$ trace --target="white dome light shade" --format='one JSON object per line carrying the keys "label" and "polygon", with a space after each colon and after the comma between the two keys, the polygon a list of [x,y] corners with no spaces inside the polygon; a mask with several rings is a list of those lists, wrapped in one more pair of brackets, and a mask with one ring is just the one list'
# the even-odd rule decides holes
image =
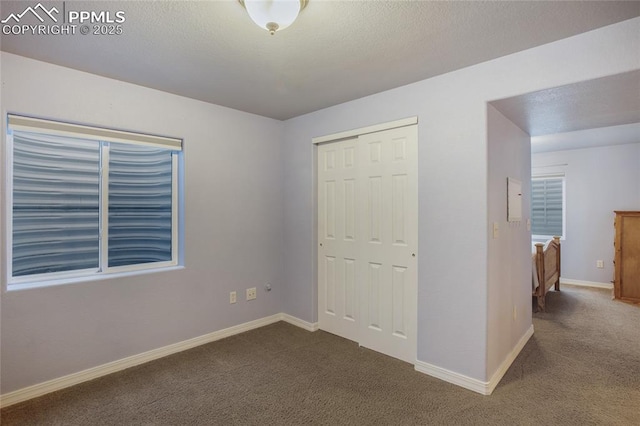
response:
{"label": "white dome light shade", "polygon": [[301,0],[244,0],[243,3],[251,19],[259,26],[267,30],[272,34],[277,30],[285,29],[293,23],[297,17],[301,9]]}

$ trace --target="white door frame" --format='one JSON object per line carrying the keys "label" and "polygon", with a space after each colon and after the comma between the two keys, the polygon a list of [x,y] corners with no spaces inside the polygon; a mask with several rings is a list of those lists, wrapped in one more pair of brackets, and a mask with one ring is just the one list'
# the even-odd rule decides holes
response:
{"label": "white door frame", "polygon": [[407,118],[375,125],[345,131],[318,137],[312,138],[312,144],[317,144],[335,141],[359,136],[370,133],[413,125],[418,124],[418,116]]}

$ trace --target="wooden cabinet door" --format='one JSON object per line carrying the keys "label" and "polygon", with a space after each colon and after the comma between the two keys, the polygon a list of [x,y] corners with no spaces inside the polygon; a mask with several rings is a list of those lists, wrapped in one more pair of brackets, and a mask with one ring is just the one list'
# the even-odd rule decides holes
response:
{"label": "wooden cabinet door", "polygon": [[615,275],[614,290],[616,298],[636,302],[640,302],[640,212],[616,212],[615,267]]}

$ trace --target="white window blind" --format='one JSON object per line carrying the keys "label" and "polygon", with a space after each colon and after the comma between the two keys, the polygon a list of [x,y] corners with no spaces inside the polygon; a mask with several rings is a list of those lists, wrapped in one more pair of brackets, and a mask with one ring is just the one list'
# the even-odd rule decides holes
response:
{"label": "white window blind", "polygon": [[99,224],[100,146],[98,142],[78,139],[71,140],[54,136],[17,132],[14,134],[13,165],[13,276],[18,276],[83,269],[97,269],[99,258]]}
{"label": "white window blind", "polygon": [[10,263],[9,286],[26,282],[43,281],[177,265],[178,252],[178,158],[182,144],[180,140],[9,115],[10,178],[10,242],[9,247]]}
{"label": "white window blind", "polygon": [[108,262],[110,267],[144,263],[170,261],[172,257],[171,243],[172,225],[172,160],[170,151],[151,147],[121,144],[111,144],[109,152],[109,175],[108,226],[109,230],[108,253]]}
{"label": "white window blind", "polygon": [[532,234],[543,236],[564,236],[564,177],[560,176],[553,176],[551,177],[537,177],[532,179],[531,199],[532,219]]}

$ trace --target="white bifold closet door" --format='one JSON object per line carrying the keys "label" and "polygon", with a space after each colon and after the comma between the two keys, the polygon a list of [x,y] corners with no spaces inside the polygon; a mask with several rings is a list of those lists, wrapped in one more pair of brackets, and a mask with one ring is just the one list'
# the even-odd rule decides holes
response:
{"label": "white bifold closet door", "polygon": [[417,293],[417,126],[413,125],[362,135],[356,138],[321,144],[318,149],[318,317],[320,329],[356,341],[360,345],[411,363],[416,361]]}

